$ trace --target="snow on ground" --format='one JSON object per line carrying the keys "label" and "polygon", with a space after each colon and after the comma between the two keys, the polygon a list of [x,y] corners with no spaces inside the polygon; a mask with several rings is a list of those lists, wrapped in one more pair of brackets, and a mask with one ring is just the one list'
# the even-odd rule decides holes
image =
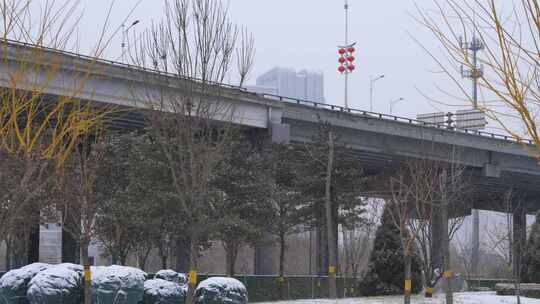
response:
{"label": "snow on ground", "polygon": [[[272,302],[258,303],[261,304],[337,304],[400,304],[404,302],[402,296],[392,296],[390,297],[358,298],[357,299],[329,300],[310,300],[288,301]],[[477,292],[475,293],[458,293],[454,294],[454,304],[517,304],[516,296],[498,296],[493,292]],[[444,304],[445,302],[444,297],[440,296],[432,299],[427,299],[420,296],[412,298],[412,304]],[[521,297],[521,304],[540,304],[540,299],[535,299],[525,298]]]}

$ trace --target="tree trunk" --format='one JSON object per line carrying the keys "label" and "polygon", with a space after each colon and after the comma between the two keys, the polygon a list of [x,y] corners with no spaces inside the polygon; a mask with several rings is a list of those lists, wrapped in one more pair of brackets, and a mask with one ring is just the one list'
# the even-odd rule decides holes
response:
{"label": "tree trunk", "polygon": [[84,271],[84,304],[92,304],[91,276],[90,261],[88,253],[89,243],[89,237],[83,236],[83,240],[81,240],[80,245],[80,255],[83,263]]}
{"label": "tree trunk", "polygon": [[188,237],[184,236],[180,237],[176,240],[175,252],[176,250],[175,259],[175,271],[182,273],[189,273],[189,268],[191,256],[191,251],[192,245],[190,239],[185,239]]}
{"label": "tree trunk", "polygon": [[404,270],[404,278],[405,282],[404,291],[404,304],[409,304],[411,303],[412,283],[411,268],[412,258],[410,253],[406,252],[404,256],[405,261]]}
{"label": "tree trunk", "polygon": [[158,248],[158,253],[161,260],[161,268],[164,269],[168,269],[168,256],[167,251],[168,253],[167,246],[163,245],[163,241],[161,241],[157,244],[159,244],[157,248]]}
{"label": "tree trunk", "polygon": [[12,262],[11,255],[12,257],[11,241],[11,237],[8,235],[5,240],[6,246],[6,257],[5,255],[6,270],[8,271],[12,269]]}
{"label": "tree trunk", "polygon": [[168,269],[167,260],[168,260],[168,256],[166,255],[162,255],[160,256],[161,260],[161,268],[164,269]]}
{"label": "tree trunk", "polygon": [[450,268],[450,257],[448,227],[448,205],[444,199],[441,208],[442,229],[441,234],[442,239],[443,259],[443,266],[446,296],[446,304],[453,304],[453,293],[452,289],[451,282],[453,278],[453,274]]}
{"label": "tree trunk", "polygon": [[334,234],[333,213],[333,208],[331,198],[331,182],[333,166],[334,148],[334,141],[333,132],[330,131],[328,140],[329,150],[327,168],[325,191],[326,222],[328,239],[329,266],[328,269],[329,277],[328,275],[329,299],[337,299],[336,276],[337,257],[336,254],[336,239]]}
{"label": "tree trunk", "polygon": [[152,248],[150,246],[146,248],[144,248],[144,247],[138,250],[137,254],[138,256],[138,260],[139,268],[144,271],[146,267],[147,261],[148,258]]}
{"label": "tree trunk", "polygon": [[285,260],[285,254],[286,244],[285,233],[282,231],[280,231],[279,236],[280,247],[279,262],[279,280],[280,296],[283,301],[286,298],[285,289],[284,266]]}
{"label": "tree trunk", "polygon": [[195,290],[197,286],[198,280],[198,274],[197,270],[198,266],[199,250],[198,246],[199,242],[197,237],[193,237],[191,241],[189,260],[189,269],[190,269],[188,277],[188,290],[186,298],[186,304],[195,304],[194,299],[195,301]]}
{"label": "tree trunk", "polygon": [[111,257],[111,264],[114,265],[118,264],[119,258],[118,259],[118,254],[116,252],[112,252]]}
{"label": "tree trunk", "polygon": [[124,266],[125,266],[127,262],[127,258],[128,254],[126,253],[125,253],[117,255],[119,256],[118,260],[119,259],[121,265]]}
{"label": "tree trunk", "polygon": [[234,240],[232,241],[228,241],[226,242],[224,247],[226,252],[226,266],[227,276],[232,277],[235,275],[235,269],[237,254],[238,256],[239,245]]}

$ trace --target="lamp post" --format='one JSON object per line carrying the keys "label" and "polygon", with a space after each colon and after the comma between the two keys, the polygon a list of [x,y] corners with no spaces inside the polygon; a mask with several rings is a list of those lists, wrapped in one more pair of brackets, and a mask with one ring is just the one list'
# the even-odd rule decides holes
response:
{"label": "lamp post", "polygon": [[128,31],[140,22],[139,20],[135,20],[126,28],[125,24],[122,24],[122,35],[121,52],[121,58],[123,64],[124,62],[125,56],[125,52],[127,33]]}
{"label": "lamp post", "polygon": [[393,100],[390,101],[389,106],[390,113],[392,116],[393,112],[393,105],[397,104],[399,102],[404,100],[403,96],[402,98],[401,96],[400,98]]}
{"label": "lamp post", "polygon": [[373,109],[373,86],[375,82],[384,78],[386,76],[383,74],[377,77],[370,76],[370,110],[372,113]]}

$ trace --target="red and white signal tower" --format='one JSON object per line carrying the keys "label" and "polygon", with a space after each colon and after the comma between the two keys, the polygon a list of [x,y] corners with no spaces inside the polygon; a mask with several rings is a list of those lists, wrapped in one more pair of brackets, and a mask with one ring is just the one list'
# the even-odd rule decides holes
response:
{"label": "red and white signal tower", "polygon": [[349,74],[353,72],[356,68],[354,64],[355,60],[355,48],[356,42],[349,43],[348,39],[349,23],[349,7],[348,0],[345,0],[345,6],[344,4],[345,12],[345,44],[342,46],[338,46],[338,52],[339,56],[338,60],[339,64],[338,71],[345,76],[344,108],[349,108],[348,101],[348,80]]}

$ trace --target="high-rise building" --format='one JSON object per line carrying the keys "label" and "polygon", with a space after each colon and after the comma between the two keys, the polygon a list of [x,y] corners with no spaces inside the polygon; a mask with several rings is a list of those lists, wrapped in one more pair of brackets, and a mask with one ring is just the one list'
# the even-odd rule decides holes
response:
{"label": "high-rise building", "polygon": [[322,73],[313,72],[305,70],[297,71],[293,69],[279,68],[276,67],[258,77],[256,81],[256,86],[247,87],[253,91],[263,93],[268,93],[269,90],[275,90],[275,94],[282,96],[318,102],[324,102],[324,79]]}

